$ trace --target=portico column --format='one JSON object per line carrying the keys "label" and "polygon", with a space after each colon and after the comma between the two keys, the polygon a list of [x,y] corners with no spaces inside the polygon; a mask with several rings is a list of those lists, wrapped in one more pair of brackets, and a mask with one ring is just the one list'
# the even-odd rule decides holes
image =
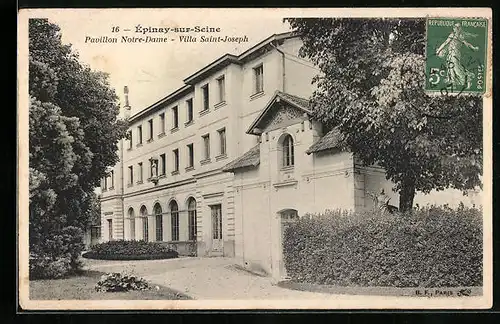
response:
{"label": "portico column", "polygon": [[131,235],[130,218],[125,218],[124,221],[124,240],[130,240]]}
{"label": "portico column", "polygon": [[129,220],[129,228],[130,230],[129,235],[129,239],[132,240],[137,240],[136,235],[135,233],[137,232],[136,229],[136,219],[135,217],[131,217]]}
{"label": "portico column", "polygon": [[189,238],[189,222],[188,218],[189,216],[187,210],[185,210],[179,212],[179,241],[187,241]]}
{"label": "portico column", "polygon": [[156,231],[155,216],[153,215],[149,215],[148,218],[148,236],[149,242],[155,242],[156,240]]}
{"label": "portico column", "polygon": [[167,242],[172,240],[171,235],[171,222],[170,213],[167,213],[163,214],[163,240]]}
{"label": "portico column", "polygon": [[143,228],[144,218],[142,217],[138,217],[135,219],[136,235],[136,240],[143,240],[144,237],[143,232]]}

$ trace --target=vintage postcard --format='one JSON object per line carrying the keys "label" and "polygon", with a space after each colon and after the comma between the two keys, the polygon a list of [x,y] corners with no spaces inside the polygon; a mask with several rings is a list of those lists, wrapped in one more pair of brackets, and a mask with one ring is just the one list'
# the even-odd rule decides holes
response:
{"label": "vintage postcard", "polygon": [[19,193],[18,212],[19,305],[24,310],[323,309],[487,309],[492,307],[492,13],[490,8],[351,8],[151,9],[24,9],[19,11],[18,50]]}

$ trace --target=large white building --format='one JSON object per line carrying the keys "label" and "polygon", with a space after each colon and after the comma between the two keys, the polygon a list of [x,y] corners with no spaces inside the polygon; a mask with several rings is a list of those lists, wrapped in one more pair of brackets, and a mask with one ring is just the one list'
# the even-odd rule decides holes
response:
{"label": "large white building", "polygon": [[[120,162],[111,170],[101,186],[102,217],[101,221],[102,241],[116,239],[158,241],[171,245],[182,254],[204,256],[231,256],[248,268],[262,271],[278,279],[285,274],[282,259],[282,228],[284,223],[305,213],[338,208],[355,210],[373,207],[369,192],[378,192],[382,187],[391,197],[391,204],[398,206],[398,196],[392,192],[392,185],[381,168],[360,166],[352,154],[338,149],[339,135],[334,131],[326,131],[318,121],[313,121],[307,100],[314,90],[310,80],[319,72],[312,64],[297,57],[302,41],[291,33],[272,35],[240,55],[225,55],[184,79],[184,86],[129,118],[129,138],[119,142]],[[123,107],[126,113],[130,108],[127,101]]]}

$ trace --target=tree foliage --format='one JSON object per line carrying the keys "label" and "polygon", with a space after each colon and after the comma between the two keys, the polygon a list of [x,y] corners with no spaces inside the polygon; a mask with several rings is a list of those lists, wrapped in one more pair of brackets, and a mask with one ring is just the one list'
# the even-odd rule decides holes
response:
{"label": "tree foliage", "polygon": [[124,136],[126,127],[125,122],[117,119],[119,111],[118,98],[108,82],[106,74],[92,70],[87,66],[79,62],[78,56],[69,45],[62,44],[59,27],[45,19],[29,19],[29,83],[30,105],[29,110],[30,218],[30,251],[40,254],[59,257],[53,248],[51,239],[67,233],[67,228],[76,228],[82,230],[89,226],[95,211],[95,196],[94,189],[105,174],[106,167],[114,165],[118,161],[117,148],[118,140]]}
{"label": "tree foliage", "polygon": [[448,89],[443,89],[443,95],[429,96],[424,92],[425,72],[425,19],[324,19],[295,18],[287,20],[295,31],[301,35],[303,43],[299,53],[301,57],[307,57],[322,71],[313,81],[318,86],[311,99],[315,116],[329,128],[338,127],[343,135],[345,147],[349,149],[366,165],[377,164],[386,170],[387,178],[396,184],[394,189],[400,193],[400,210],[404,211],[412,208],[415,191],[427,193],[434,189],[456,188],[464,191],[481,185],[480,176],[482,172],[482,102],[480,98],[468,95],[447,95]]}

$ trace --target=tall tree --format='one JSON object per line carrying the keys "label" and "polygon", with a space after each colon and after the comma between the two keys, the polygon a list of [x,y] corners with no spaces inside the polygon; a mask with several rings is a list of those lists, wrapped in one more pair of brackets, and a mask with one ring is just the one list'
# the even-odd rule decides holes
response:
{"label": "tall tree", "polygon": [[411,210],[416,191],[427,193],[434,189],[456,188],[464,191],[481,185],[480,176],[482,172],[482,100],[476,96],[450,95],[430,96],[424,92],[425,72],[425,19],[339,19],[296,18],[286,19],[303,40],[299,55],[308,58],[322,71],[313,81],[318,86],[311,99],[314,115],[329,128],[337,127],[343,135],[343,145],[366,165],[377,164],[385,169],[387,178],[395,183],[395,189],[400,195],[399,210],[404,211]]}
{"label": "tall tree", "polygon": [[106,74],[94,71],[80,62],[78,56],[69,45],[62,44],[59,27],[45,19],[29,19],[29,89],[30,97],[29,132],[30,172],[30,248],[38,253],[53,253],[55,249],[52,238],[79,232],[66,230],[70,228],[84,230],[93,214],[94,196],[94,189],[105,174],[106,167],[114,165],[118,161],[117,146],[119,139],[125,136],[126,123],[117,118],[119,111],[118,99],[114,91],[110,86]]}

